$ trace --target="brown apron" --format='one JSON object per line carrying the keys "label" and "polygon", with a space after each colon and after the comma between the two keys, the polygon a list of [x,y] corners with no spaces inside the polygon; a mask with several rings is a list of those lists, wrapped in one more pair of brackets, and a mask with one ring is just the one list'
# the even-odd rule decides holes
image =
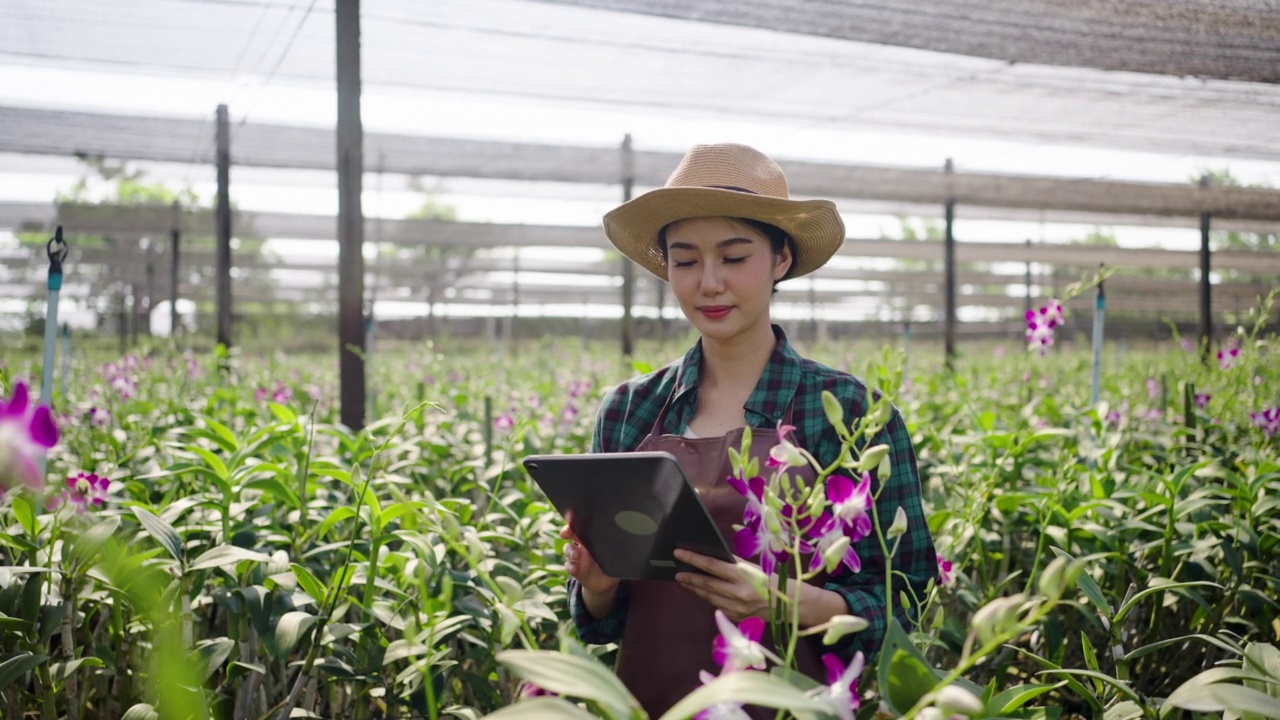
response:
{"label": "brown apron", "polygon": [[[718,676],[720,669],[712,660],[713,643],[718,632],[714,618],[714,606],[673,581],[628,581],[629,605],[618,658],[617,673],[651,718],[656,718],[702,684],[698,674],[701,669]],[[649,435],[641,443],[637,451],[665,451],[674,455],[732,550],[736,524],[741,524],[747,500],[725,481],[733,474],[727,449],[741,447],[742,429],[736,429],[721,437],[695,438],[660,434],[670,402],[669,397]],[[797,663],[802,672],[825,684],[825,671],[820,661],[821,645],[813,638],[801,638],[797,644]],[[758,459],[762,472],[770,449],[779,442],[776,429],[753,429],[750,455]],[[807,483],[815,480],[812,467],[792,469],[791,475]],[[757,709],[751,716],[773,718],[776,711]],[[773,650],[772,630],[766,626],[763,642]],[[825,574],[812,581],[819,585],[825,582]],[[785,423],[790,424],[791,408],[787,410]]]}

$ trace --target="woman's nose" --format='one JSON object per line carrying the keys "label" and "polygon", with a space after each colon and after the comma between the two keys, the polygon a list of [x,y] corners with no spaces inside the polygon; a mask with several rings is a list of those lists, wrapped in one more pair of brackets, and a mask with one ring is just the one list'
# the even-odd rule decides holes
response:
{"label": "woman's nose", "polygon": [[700,290],[704,295],[714,295],[720,292],[722,288],[722,282],[718,265],[711,262],[703,262],[702,267]]}

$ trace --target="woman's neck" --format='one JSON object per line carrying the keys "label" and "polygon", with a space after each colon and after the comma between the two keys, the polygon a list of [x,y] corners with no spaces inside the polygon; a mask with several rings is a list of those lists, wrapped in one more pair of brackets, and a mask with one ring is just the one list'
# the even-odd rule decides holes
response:
{"label": "woman's neck", "polygon": [[735,387],[754,388],[770,358],[776,343],[771,324],[764,322],[756,329],[729,339],[719,340],[702,337],[702,355],[701,382],[712,387],[726,388]]}

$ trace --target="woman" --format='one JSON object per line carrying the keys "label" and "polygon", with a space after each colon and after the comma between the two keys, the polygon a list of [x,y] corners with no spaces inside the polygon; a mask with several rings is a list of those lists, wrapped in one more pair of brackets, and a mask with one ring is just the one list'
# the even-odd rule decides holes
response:
{"label": "woman", "polygon": [[[726,539],[743,520],[744,498],[724,482],[731,473],[727,450],[740,445],[743,426],[751,425],[753,454],[765,453],[778,442],[778,426],[795,426],[791,442],[810,451],[825,467],[837,458],[841,444],[822,411],[821,392],[829,389],[844,405],[846,419],[863,415],[871,404],[865,385],[855,377],[800,357],[770,318],[770,299],[778,281],[810,273],[828,261],[844,240],[844,225],[831,201],[791,200],[783,171],[768,157],[746,145],[696,145],[684,158],[666,184],[609,212],[603,220],[607,236],[622,253],[668,283],[684,314],[700,334],[700,341],[678,362],[623,384],[605,396],[595,426],[592,452],[663,450],[674,453]],[[768,608],[737,565],[690,553],[677,558],[704,572],[679,573],[676,582],[621,582],[604,574],[566,526],[566,568],[570,575],[570,608],[580,639],[591,644],[621,641],[617,673],[651,716],[656,717],[699,685],[699,670],[718,671],[711,659],[717,609],[736,622],[752,616],[768,619]],[[798,658],[802,670],[822,679],[818,653],[835,651],[847,660],[858,650],[873,656],[884,634],[884,557],[874,534],[854,544],[863,563],[856,574],[843,569],[798,588],[801,626],[817,626],[842,613],[867,618],[871,627],[826,650],[815,642],[802,642]],[[936,572],[936,557],[923,514],[914,452],[905,424],[896,409],[875,442],[889,444],[892,472],[876,503],[885,528],[901,506],[907,514],[909,531],[903,536],[893,563],[918,594]]]}

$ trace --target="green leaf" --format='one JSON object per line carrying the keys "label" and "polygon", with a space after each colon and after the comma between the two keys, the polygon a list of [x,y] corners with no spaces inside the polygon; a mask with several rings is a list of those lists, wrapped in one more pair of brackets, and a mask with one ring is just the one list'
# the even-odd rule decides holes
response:
{"label": "green leaf", "polygon": [[150,535],[176,559],[181,563],[184,558],[184,551],[182,538],[173,526],[149,511],[139,506],[134,506],[130,509]]}
{"label": "green leaf", "polygon": [[290,568],[305,592],[310,596],[318,603],[323,603],[327,593],[327,589],[314,575],[309,569],[304,566],[297,563],[291,563]]}
{"label": "green leaf", "polygon": [[1038,696],[1058,688],[1064,685],[1065,681],[1053,685],[1025,684],[1006,689],[993,697],[987,704],[987,715],[1000,715],[1011,712],[1020,708],[1028,702]]}
{"label": "green leaf", "polygon": [[1156,582],[1164,580],[1162,584],[1147,588],[1136,594],[1117,611],[1113,620],[1115,624],[1121,623],[1129,611],[1142,599],[1152,594],[1159,592],[1181,588],[1201,586],[1207,586],[1222,589],[1222,586],[1216,583],[1207,581],[1171,582],[1158,578]]}
{"label": "green leaf", "polygon": [[230,565],[246,560],[265,563],[271,561],[270,557],[264,554],[229,545],[220,545],[204,553],[194,560],[187,570],[192,571]]}
{"label": "green leaf", "polygon": [[1124,661],[1131,661],[1170,645],[1181,645],[1192,639],[1200,640],[1213,645],[1233,655],[1241,655],[1240,649],[1218,638],[1202,634],[1190,634],[1158,641],[1135,649],[1123,656]]}
{"label": "green leaf", "polygon": [[295,509],[301,509],[301,503],[296,494],[277,477],[266,477],[248,481],[243,484],[242,488],[261,490],[267,493],[286,505]]}
{"label": "green leaf", "polygon": [[[1224,684],[1230,681],[1246,679],[1267,679],[1262,675],[1243,668],[1219,666],[1203,671],[1185,682],[1173,691],[1166,699],[1159,711],[1159,717],[1164,718],[1175,708],[1194,710],[1199,708],[1199,703],[1211,697],[1209,687],[1241,687]],[[1217,710],[1206,710],[1210,712],[1218,712],[1227,708],[1219,701],[1214,701]],[[1249,709],[1242,712],[1255,712]]]}
{"label": "green leaf", "polygon": [[627,718],[639,709],[639,705],[615,674],[596,661],[552,651],[507,650],[496,654],[497,661],[509,668],[523,679],[531,682],[541,688],[560,694],[594,701],[614,717]]}
{"label": "green leaf", "polygon": [[[1250,669],[1260,674],[1274,678],[1280,681],[1280,651],[1275,646],[1251,641],[1246,647],[1244,653],[1246,669]],[[1280,683],[1267,683],[1246,679],[1244,683],[1246,687],[1265,692],[1272,697],[1280,700]]]}
{"label": "green leaf", "polygon": [[12,510],[19,523],[23,528],[26,534],[33,539],[37,537],[39,529],[37,519],[29,502],[22,496],[16,494],[12,496],[11,505]]}
{"label": "green leaf", "polygon": [[94,525],[74,539],[73,548],[73,555],[78,562],[86,563],[92,560],[100,551],[109,538],[114,534],[120,523],[120,516],[112,516]]}
{"label": "green leaf", "polygon": [[201,669],[200,677],[205,680],[211,677],[214,673],[230,656],[237,646],[235,641],[225,637],[221,637],[209,641],[201,645],[189,654],[188,658]]}
{"label": "green leaf", "polygon": [[296,422],[297,418],[296,414],[289,408],[274,402],[268,402],[268,408],[277,419],[284,423],[292,424]]}
{"label": "green leaf", "polygon": [[229,452],[234,452],[238,447],[238,441],[236,436],[228,427],[214,419],[206,415],[202,415],[201,420],[205,422],[216,438],[215,441],[221,446]]}
{"label": "green leaf", "polygon": [[561,698],[540,697],[516,703],[484,717],[499,720],[597,720],[595,716],[573,704]]}
{"label": "green leaf", "polygon": [[808,697],[798,688],[783,680],[768,673],[755,671],[742,671],[719,676],[714,681],[695,690],[662,715],[660,720],[684,720],[707,708],[723,703],[740,703],[787,710],[799,717],[829,711],[829,706],[819,700]]}
{"label": "green leaf", "polygon": [[47,661],[49,657],[42,655],[37,655],[27,652],[11,658],[0,664],[0,691],[4,691],[10,685],[23,675]]}
{"label": "green leaf", "polygon": [[296,611],[292,611],[284,614],[280,619],[275,628],[275,640],[281,657],[291,654],[308,631],[319,618],[308,613]]}
{"label": "green leaf", "polygon": [[1166,705],[1199,712],[1215,712],[1230,711],[1238,713],[1255,713],[1267,718],[1280,718],[1280,701],[1260,691],[1237,685],[1218,683],[1197,688],[1193,695],[1179,696],[1177,691],[1167,699]]}
{"label": "green leaf", "polygon": [[630,364],[631,368],[637,373],[643,375],[648,374],[654,371],[654,367],[649,363],[635,359],[631,359]]}
{"label": "green leaf", "polygon": [[199,456],[205,461],[215,474],[219,478],[224,481],[228,480],[229,474],[224,462],[215,454],[207,449],[192,445],[186,447]]}
{"label": "green leaf", "polygon": [[1103,717],[1103,720],[1139,720],[1144,717],[1144,709],[1136,703],[1131,701],[1123,701],[1111,707],[1109,707]]}
{"label": "green leaf", "polygon": [[1060,669],[1044,670],[1037,674],[1061,674],[1088,677],[1114,687],[1122,695],[1137,702],[1143,701],[1125,682],[1099,672],[1088,670],[1058,668]]}
{"label": "green leaf", "polygon": [[343,505],[333,510],[320,525],[317,529],[315,535],[315,540],[322,540],[331,528],[339,522],[349,519],[355,516],[356,512],[354,508],[348,505]]}
{"label": "green leaf", "polygon": [[885,695],[891,706],[900,713],[904,713],[916,705],[922,697],[933,689],[937,681],[929,667],[921,663],[906,650],[899,648],[893,654],[888,664],[888,682]]}
{"label": "green leaf", "polygon": [[[1100,669],[1095,650],[1086,632],[1081,631],[1081,638],[1083,655],[1087,669],[1095,673],[1099,673]],[[1098,679],[1094,679],[1094,688],[1100,695],[1103,691],[1102,682]]]}
{"label": "green leaf", "polygon": [[145,703],[138,703],[129,708],[120,719],[123,720],[160,720],[160,715],[156,711],[152,705]]}
{"label": "green leaf", "polygon": [[50,667],[51,675],[56,683],[64,680],[81,667],[105,667],[105,663],[99,658],[90,656],[75,659],[65,663],[55,663]]}
{"label": "green leaf", "polygon": [[[1076,583],[1097,609],[1101,616],[1110,622],[1110,608],[1101,589],[1087,571],[1076,572]],[[1059,557],[1063,557],[1070,563],[1075,561],[1075,557],[1055,546],[1050,548]]]}

